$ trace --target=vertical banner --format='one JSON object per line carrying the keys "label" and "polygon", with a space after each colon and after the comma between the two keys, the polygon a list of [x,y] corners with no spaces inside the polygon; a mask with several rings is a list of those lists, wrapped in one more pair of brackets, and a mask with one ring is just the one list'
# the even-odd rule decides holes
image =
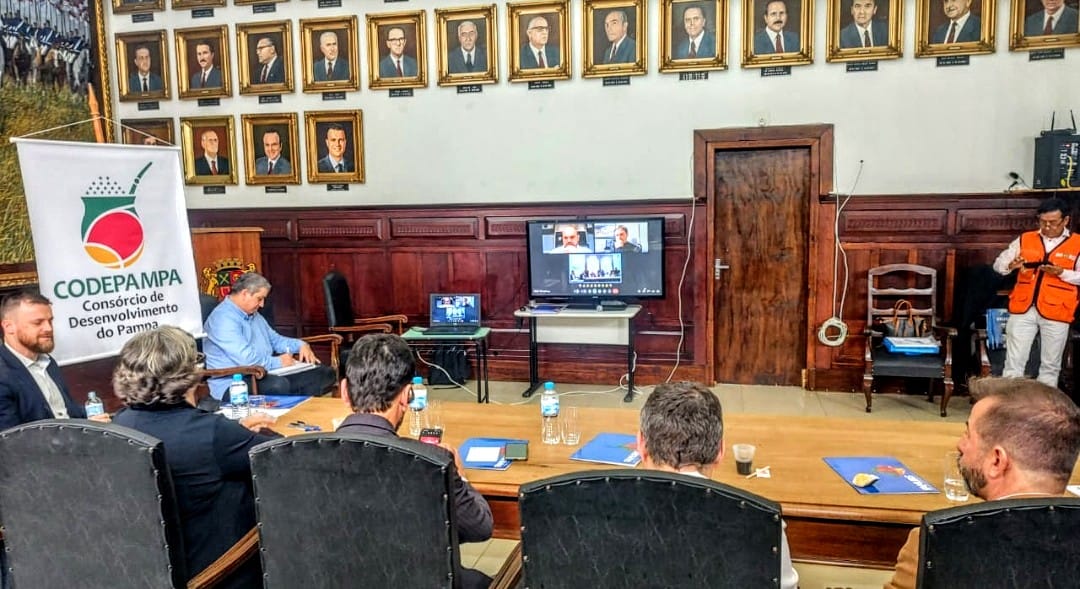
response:
{"label": "vertical banner", "polygon": [[178,148],[15,139],[25,189],[41,292],[53,302],[56,347],[54,356],[61,365],[113,356],[132,335],[167,324],[176,325],[196,335],[202,332],[197,282],[183,189]]}

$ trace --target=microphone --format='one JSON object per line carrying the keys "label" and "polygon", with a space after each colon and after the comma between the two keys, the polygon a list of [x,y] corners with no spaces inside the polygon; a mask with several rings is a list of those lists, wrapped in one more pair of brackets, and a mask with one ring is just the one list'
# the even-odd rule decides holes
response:
{"label": "microphone", "polygon": [[1012,182],[1005,191],[1008,192],[1012,190],[1019,185],[1025,188],[1030,189],[1030,187],[1022,177],[1018,173],[1014,171],[1010,171],[1007,176],[1012,179]]}

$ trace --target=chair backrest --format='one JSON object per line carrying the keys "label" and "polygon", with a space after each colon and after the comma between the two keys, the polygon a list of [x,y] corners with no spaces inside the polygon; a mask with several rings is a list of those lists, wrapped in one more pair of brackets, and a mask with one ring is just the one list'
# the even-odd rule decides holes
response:
{"label": "chair backrest", "polygon": [[327,320],[330,328],[349,326],[354,323],[355,317],[352,307],[351,295],[348,283],[344,275],[336,271],[330,271],[323,277],[323,289],[326,308]]}
{"label": "chair backrest", "polygon": [[461,576],[451,484],[454,461],[447,451],[414,440],[353,434],[307,434],[262,444],[251,451],[265,589],[307,587],[333,588],[372,587],[457,587]]}
{"label": "chair backrest", "polygon": [[779,587],[780,574],[781,521],[779,504],[711,480],[661,472],[619,469],[606,471],[590,471],[558,476],[522,485],[519,497],[525,586],[529,587],[562,588],[668,587],[672,588]]}
{"label": "chair backrest", "polygon": [[894,312],[894,304],[901,299],[907,299],[912,305],[911,315],[925,317],[930,321],[932,326],[936,325],[937,313],[936,269],[930,267],[913,264],[889,264],[872,268],[868,271],[867,300],[868,326],[873,324],[876,319],[890,319]]}
{"label": "chair backrest", "polygon": [[1080,551],[1075,547],[1080,534],[1080,498],[1014,499],[988,502],[930,512],[923,517],[919,551],[919,567],[917,587],[924,589],[957,589],[990,587],[1011,588],[1056,588],[1075,587],[1080,575]]}
{"label": "chair backrest", "polygon": [[0,508],[12,579],[18,588],[51,587],[101,587],[143,589],[149,587],[186,587],[187,580],[178,509],[161,441],[128,428],[79,420],[45,420],[18,426],[0,433]]}

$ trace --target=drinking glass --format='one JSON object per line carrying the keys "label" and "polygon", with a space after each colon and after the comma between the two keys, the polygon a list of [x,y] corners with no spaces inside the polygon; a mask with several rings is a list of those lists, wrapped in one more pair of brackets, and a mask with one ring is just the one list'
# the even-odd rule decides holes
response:
{"label": "drinking glass", "polygon": [[951,451],[946,454],[944,468],[944,490],[946,498],[950,501],[957,502],[966,502],[969,498],[969,491],[960,470],[959,463],[960,453],[957,451]]}

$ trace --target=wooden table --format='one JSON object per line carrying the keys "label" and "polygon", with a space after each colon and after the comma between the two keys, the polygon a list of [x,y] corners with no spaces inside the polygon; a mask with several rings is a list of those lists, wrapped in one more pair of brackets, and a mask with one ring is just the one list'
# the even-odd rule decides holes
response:
{"label": "wooden table", "polygon": [[[822,462],[825,456],[893,456],[937,487],[941,487],[945,452],[954,448],[964,425],[955,423],[748,415],[726,415],[724,440],[728,450],[713,476],[715,480],[744,489],[781,503],[793,557],[802,561],[858,564],[862,566],[891,567],[910,529],[918,525],[924,512],[954,506],[940,494],[894,495],[877,496],[859,494]],[[494,512],[497,538],[519,538],[519,526],[517,491],[522,483],[569,472],[616,467],[571,461],[568,456],[579,447],[542,445],[539,441],[540,415],[536,405],[514,406],[443,402],[444,440],[457,447],[468,437],[530,438],[529,461],[516,463],[504,472],[467,469],[467,478],[487,498]],[[350,411],[340,399],[312,398],[277,420],[283,435],[295,435],[301,432],[283,425],[298,419],[332,432],[332,419],[345,417]],[[583,442],[604,431],[636,433],[638,413],[635,409],[579,408]],[[757,446],[754,467],[771,466],[772,479],[747,479],[737,474],[729,446],[734,443],[750,443]]]}

